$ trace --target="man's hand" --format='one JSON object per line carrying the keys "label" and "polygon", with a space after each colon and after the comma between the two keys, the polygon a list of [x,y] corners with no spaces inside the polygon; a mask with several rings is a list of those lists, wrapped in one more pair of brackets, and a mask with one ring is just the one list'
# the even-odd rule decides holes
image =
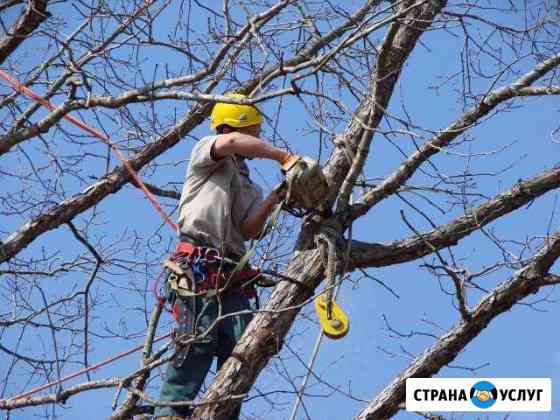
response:
{"label": "man's hand", "polygon": [[294,166],[301,158],[300,156],[290,154],[286,153],[286,156],[278,163],[280,163],[282,172],[285,173],[289,172]]}
{"label": "man's hand", "polygon": [[270,193],[256,210],[246,218],[241,227],[241,232],[243,235],[245,240],[254,239],[258,238],[261,234],[264,227],[269,216],[273,211],[276,205],[282,201],[286,192],[286,188],[280,188],[283,184],[283,183],[278,186]]}
{"label": "man's hand", "polygon": [[291,165],[286,173],[287,195],[288,205],[294,207],[310,210],[319,208],[323,204],[328,193],[328,185],[321,168],[316,161],[308,157],[298,157],[298,159]]}

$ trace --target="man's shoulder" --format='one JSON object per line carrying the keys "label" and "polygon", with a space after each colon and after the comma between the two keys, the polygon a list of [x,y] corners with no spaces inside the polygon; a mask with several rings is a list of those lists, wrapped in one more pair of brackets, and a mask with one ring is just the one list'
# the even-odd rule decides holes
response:
{"label": "man's shoulder", "polygon": [[199,140],[194,146],[191,152],[191,156],[189,165],[190,171],[197,171],[201,170],[205,172],[209,169],[216,166],[221,164],[221,162],[214,159],[212,155],[212,147],[217,137],[218,136],[212,135],[206,136]]}
{"label": "man's shoulder", "polygon": [[197,143],[198,144],[204,144],[215,140],[219,135],[217,134],[211,134],[201,138]]}
{"label": "man's shoulder", "polygon": [[214,149],[216,142],[222,135],[217,134],[213,135],[206,136],[199,140],[193,149],[191,155],[191,159],[194,160],[202,159],[205,163],[218,164],[222,164],[231,160],[231,156],[217,157],[215,155]]}
{"label": "man's shoulder", "polygon": [[194,153],[199,150],[210,145],[217,139],[217,135],[208,135],[203,137],[194,145],[192,153]]}

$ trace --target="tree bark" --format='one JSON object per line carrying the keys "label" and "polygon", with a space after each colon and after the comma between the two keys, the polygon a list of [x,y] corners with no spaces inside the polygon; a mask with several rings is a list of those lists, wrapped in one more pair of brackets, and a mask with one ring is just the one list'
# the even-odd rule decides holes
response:
{"label": "tree bark", "polygon": [[6,36],[0,40],[0,66],[4,62],[9,55],[13,53],[40,24],[48,18],[50,14],[47,11],[47,6],[48,0],[34,0],[29,2],[28,6],[11,28]]}
{"label": "tree bark", "polygon": [[356,418],[360,420],[378,420],[391,418],[400,410],[405,400],[406,388],[406,378],[427,378],[437,374],[439,370],[450,362],[499,315],[509,310],[514,305],[531,294],[537,293],[541,287],[559,283],[559,277],[547,273],[553,263],[560,255],[560,237],[558,231],[551,238],[552,244],[546,244],[532,262],[516,273],[510,280],[506,281],[484,297],[471,313],[471,317],[469,321],[460,320],[449,332],[442,336],[429,348],[413,360],[409,367],[399,375],[380,393],[367,406]]}
{"label": "tree bark", "polygon": [[416,235],[407,239],[399,240],[386,244],[371,244],[354,240],[351,249],[351,259],[349,269],[386,266],[411,261],[432,253],[436,249],[440,249],[455,245],[462,239],[471,233],[509,213],[518,209],[549,191],[560,188],[560,167],[544,172],[525,181],[521,181],[510,189],[496,196],[462,216],[425,234],[420,237]]}
{"label": "tree bark", "polygon": [[[270,347],[283,340],[301,307],[311,295],[323,278],[323,263],[318,249],[314,249],[314,231],[312,226],[305,226],[301,233],[292,259],[286,272],[289,277],[295,278],[306,285],[306,289],[291,283],[283,282],[275,288],[262,313],[257,314],[253,319],[235,348],[232,356],[225,362],[201,401],[208,404],[196,408],[193,412],[191,419],[227,419],[240,402],[240,396],[247,394],[260,372],[277,351],[269,351]],[[360,145],[369,144],[374,129],[381,119],[383,112],[391,97],[394,87],[404,63],[424,30],[428,28],[439,11],[431,2],[426,2],[420,7],[412,9],[407,17],[392,24],[384,43],[386,55],[378,65],[378,72],[384,76],[372,80],[370,87],[371,93],[366,96],[356,113],[357,117],[349,126],[343,136],[342,148],[336,150],[326,170],[334,197],[351,166],[345,155],[349,149],[353,153],[358,152]],[[410,7],[413,2],[404,1],[401,8]],[[364,122],[369,125],[364,128]]]}

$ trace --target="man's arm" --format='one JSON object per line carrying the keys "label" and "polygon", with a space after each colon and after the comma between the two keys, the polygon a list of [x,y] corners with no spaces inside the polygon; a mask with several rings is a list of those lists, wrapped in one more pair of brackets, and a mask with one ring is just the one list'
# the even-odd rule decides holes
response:
{"label": "man's arm", "polygon": [[[213,145],[212,154],[213,158],[218,159],[235,154],[249,158],[253,157],[269,159],[277,161],[281,165],[283,172],[289,170],[300,157],[286,152],[271,145],[257,137],[248,134],[237,132],[232,132],[225,134],[219,135]],[[271,192],[255,211],[248,216],[241,227],[241,232],[245,240],[257,238],[261,233],[268,218],[276,205],[283,199],[284,195],[283,189],[278,189]]]}
{"label": "man's arm", "polygon": [[219,135],[214,143],[212,152],[214,158],[218,159],[235,154],[246,157],[253,157],[270,159],[279,162],[282,166],[293,156],[287,152],[275,147],[260,139],[250,135],[236,132],[224,134]]}
{"label": "man's arm", "polygon": [[260,235],[269,216],[272,212],[274,208],[283,198],[283,193],[274,189],[253,213],[248,216],[241,227],[241,232],[245,240],[254,239]]}

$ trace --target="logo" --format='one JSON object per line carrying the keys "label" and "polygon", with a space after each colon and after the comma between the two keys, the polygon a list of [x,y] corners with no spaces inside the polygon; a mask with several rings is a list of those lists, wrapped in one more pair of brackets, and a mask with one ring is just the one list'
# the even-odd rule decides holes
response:
{"label": "logo", "polygon": [[470,400],[476,407],[484,409],[490,408],[496,401],[498,397],[498,392],[495,386],[491,382],[485,381],[480,381],[473,385],[470,390]]}
{"label": "logo", "polygon": [[408,378],[406,382],[406,410],[418,412],[478,412],[482,411],[503,412],[547,412],[551,411],[552,393],[551,378]]}

